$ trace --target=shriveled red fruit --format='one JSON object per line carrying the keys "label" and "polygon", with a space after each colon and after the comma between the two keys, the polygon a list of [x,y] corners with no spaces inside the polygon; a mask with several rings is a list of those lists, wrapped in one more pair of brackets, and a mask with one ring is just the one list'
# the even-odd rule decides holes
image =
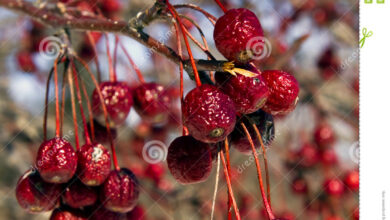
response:
{"label": "shriveled red fruit", "polygon": [[359,189],[359,171],[355,170],[351,171],[350,171],[345,175],[344,180],[345,185],[351,190],[354,191],[358,191]]}
{"label": "shriveled red fruit", "polygon": [[189,132],[195,139],[208,143],[215,143],[223,140],[233,131],[236,121],[234,102],[225,94],[212,85],[204,84],[190,91],[185,97],[182,109],[183,113],[183,119],[184,125],[188,128]]}
{"label": "shriveled red fruit", "polygon": [[269,96],[266,103],[262,109],[267,112],[273,115],[281,114],[285,114],[292,111],[295,107],[297,103],[298,99],[299,89],[299,85],[297,81],[294,76],[286,72],[278,70],[267,70],[263,71],[262,75],[268,87],[269,91]]}
{"label": "shriveled red fruit", "polygon": [[319,162],[319,152],[316,147],[309,143],[305,143],[298,152],[299,160],[299,165],[303,166],[304,167],[311,167],[315,165]]}
{"label": "shriveled red fruit", "polygon": [[18,202],[20,206],[28,211],[33,213],[37,212],[48,211],[54,208],[57,203],[60,196],[61,190],[61,186],[57,184],[48,183],[43,180],[38,173],[39,172],[29,170],[20,178],[17,184],[16,189],[16,197]]}
{"label": "shriveled red fruit", "polygon": [[336,178],[332,178],[325,181],[324,186],[326,193],[332,196],[339,196],[343,194],[344,192],[344,185],[342,181]]}
{"label": "shriveled red fruit", "polygon": [[87,206],[93,205],[97,200],[97,193],[96,189],[85,185],[80,181],[80,180],[76,179],[74,180],[69,182],[68,185],[62,195],[62,198],[63,202],[73,208],[81,208]]}
{"label": "shriveled red fruit", "polygon": [[214,41],[217,48],[221,54],[225,56],[228,60],[243,64],[247,63],[252,60],[256,56],[258,56],[259,50],[262,50],[264,45],[264,34],[260,23],[256,15],[250,10],[243,8],[231,9],[218,19],[215,25],[214,34]]}
{"label": "shriveled red fruit", "polygon": [[170,109],[171,101],[169,95],[169,93],[165,90],[163,86],[156,83],[143,83],[134,89],[133,93],[134,99],[134,107],[137,112],[142,118],[147,120],[153,123],[159,123],[163,122],[167,120],[168,112]]}
{"label": "shriveled red fruit", "polygon": [[[132,92],[129,86],[124,82],[102,82],[99,86],[102,93],[103,99],[108,111],[109,119],[116,125],[122,124],[125,120],[128,115],[133,104]],[[105,122],[102,105],[100,101],[99,95],[96,87],[92,95],[92,102],[93,112],[95,116],[97,116],[98,121],[104,124]]]}
{"label": "shriveled red fruit", "polygon": [[26,51],[21,51],[16,55],[17,57],[17,61],[21,70],[25,72],[32,72],[36,71],[36,66],[32,58],[32,54],[30,52]]}
{"label": "shriveled red fruit", "polygon": [[102,184],[105,180],[109,174],[111,170],[111,159],[109,151],[102,145],[98,143],[94,143],[92,144],[87,144],[83,145],[77,153],[78,159],[78,165],[77,174],[79,178],[85,185],[92,186],[96,186]]}
{"label": "shriveled red fruit", "polygon": [[264,106],[269,95],[268,88],[263,78],[257,68],[247,68],[258,75],[254,77],[249,77],[239,74],[237,76],[233,76],[229,73],[225,72],[217,72],[215,75],[215,79],[217,83],[218,88],[230,97],[233,101],[235,105],[237,111],[243,114],[247,114],[252,113]]}
{"label": "shriveled red fruit", "polygon": [[88,215],[80,210],[74,209],[72,209],[68,207],[61,206],[60,208],[56,208],[55,211],[54,209],[51,215],[50,220],[86,220],[88,219]]}
{"label": "shriveled red fruit", "polygon": [[55,137],[42,143],[38,150],[36,161],[36,166],[41,176],[45,181],[53,183],[65,183],[71,179],[76,172],[77,164],[77,157],[76,153],[71,145],[68,141],[64,139],[59,137]]}
{"label": "shriveled red fruit", "polygon": [[125,213],[131,211],[136,205],[138,201],[139,195],[139,184],[137,179],[135,175],[129,169],[123,168],[118,171],[116,170],[112,170],[105,182],[101,188],[100,195],[100,200],[104,202],[104,207],[109,210],[115,212]]}
{"label": "shriveled red fruit", "polygon": [[335,136],[333,128],[328,124],[326,123],[321,123],[315,128],[314,135],[314,139],[316,144],[321,147],[330,147],[334,144],[335,140]]}
{"label": "shriveled red fruit", "polygon": [[302,194],[306,194],[308,191],[308,185],[306,180],[302,177],[298,177],[294,179],[292,183],[292,188],[295,193]]}
{"label": "shriveled red fruit", "polygon": [[254,123],[258,129],[261,135],[263,143],[265,147],[269,146],[273,140],[275,135],[274,121],[272,115],[265,112],[261,110],[259,110],[251,114],[242,116],[238,121],[236,125],[234,130],[231,135],[231,142],[233,147],[239,151],[246,154],[252,154],[252,148],[245,132],[240,123],[243,122],[249,132],[253,142],[256,148],[259,149],[261,146],[256,133],[253,127],[252,123]]}
{"label": "shriveled red fruit", "polygon": [[195,139],[191,136],[182,136],[175,139],[170,145],[168,149],[167,160],[168,167],[172,175],[179,183],[184,184],[190,184],[202,182],[206,180],[210,174],[212,169],[212,161],[211,152],[208,144],[199,141]]}

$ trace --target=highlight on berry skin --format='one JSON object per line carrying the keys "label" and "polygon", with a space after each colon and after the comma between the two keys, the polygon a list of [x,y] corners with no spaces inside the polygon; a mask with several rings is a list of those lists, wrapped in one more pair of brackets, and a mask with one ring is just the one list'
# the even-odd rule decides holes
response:
{"label": "highlight on berry skin", "polygon": [[[112,0],[56,0],[32,2],[27,0],[0,0],[0,36],[2,40],[0,69],[2,73],[0,109],[0,140],[5,148],[0,152],[0,194],[4,197],[0,204],[0,219],[102,219],[106,220],[199,219],[291,220],[298,219],[359,219],[359,179],[358,154],[359,120],[357,61],[349,62],[347,69],[343,65],[357,45],[350,37],[357,35],[358,7],[347,1],[273,1],[269,4],[250,4],[246,1],[220,0],[206,1],[170,0],[136,1]],[[346,33],[335,33],[334,24],[340,24]],[[15,192],[8,197],[3,192]]]}

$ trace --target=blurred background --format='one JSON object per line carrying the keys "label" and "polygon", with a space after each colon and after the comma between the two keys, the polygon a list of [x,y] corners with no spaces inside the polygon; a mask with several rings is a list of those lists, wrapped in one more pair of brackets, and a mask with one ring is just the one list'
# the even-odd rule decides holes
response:
{"label": "blurred background", "polygon": [[[279,216],[288,219],[358,219],[358,175],[359,145],[358,141],[359,115],[358,94],[359,90],[358,41],[359,22],[358,17],[359,1],[347,0],[223,0],[227,8],[246,7],[258,16],[265,32],[265,36],[270,43],[270,56],[257,63],[259,70],[280,69],[292,73],[300,83],[299,101],[295,110],[287,116],[275,118],[275,137],[267,152],[269,167],[273,210]],[[55,59],[43,41],[59,31],[39,25],[28,18],[0,8],[0,201],[0,219],[49,219],[50,213],[30,215],[18,206],[14,191],[19,177],[34,164],[36,152],[43,139],[42,128],[46,80]],[[132,109],[125,125],[114,130],[120,164],[134,171],[142,185],[140,205],[145,211],[144,219],[210,219],[216,171],[215,164],[212,173],[206,182],[184,186],[177,183],[170,174],[165,161],[154,164],[148,162],[142,152],[146,145],[158,145],[162,151],[181,133],[179,102],[179,70],[177,65],[160,55],[127,37],[119,36],[121,40],[148,82],[155,81],[165,85],[176,99],[175,106],[167,123],[155,127],[143,121]],[[243,219],[266,219],[257,181],[256,167],[250,155],[242,154],[232,146],[231,153],[234,192]],[[107,17],[126,20],[152,5],[154,0],[101,0],[101,10]],[[169,22],[158,20],[146,27],[145,31],[158,40],[175,48],[175,34]],[[182,13],[196,21],[204,32],[212,54],[223,60],[213,43],[213,24],[201,14],[190,9],[177,9]],[[71,31],[73,47],[82,58],[89,62],[93,72],[97,71],[93,57],[94,53],[83,32]],[[116,69],[119,79],[134,86],[138,84],[136,74],[129,64],[124,53],[119,51]],[[221,172],[214,219],[226,219],[227,197],[225,180]],[[108,79],[108,64],[104,37],[96,36],[99,66],[103,79]],[[223,13],[213,1],[201,1],[183,0],[170,3],[194,3],[218,18]],[[69,96],[67,95],[64,127],[64,134],[69,141],[74,139]],[[50,103],[48,124],[49,136],[54,134],[55,122],[53,102]],[[185,74],[185,93],[196,86]],[[190,23],[185,25],[200,42],[199,31]],[[193,44],[194,57],[206,59],[206,55]],[[79,0],[75,7],[81,10],[88,10],[88,3]],[[50,84],[49,101],[54,99],[54,84]],[[109,33],[110,49],[114,48],[115,36]]]}

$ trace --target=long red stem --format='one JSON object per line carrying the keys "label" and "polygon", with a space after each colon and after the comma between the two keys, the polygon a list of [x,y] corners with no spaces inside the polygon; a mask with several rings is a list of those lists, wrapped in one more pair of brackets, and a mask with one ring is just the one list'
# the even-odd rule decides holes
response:
{"label": "long red stem", "polygon": [[221,160],[224,168],[224,172],[227,184],[229,194],[232,201],[232,204],[235,212],[236,218],[238,220],[240,220],[241,219],[240,214],[238,210],[238,209],[234,196],[233,190],[231,185],[231,181],[228,172],[228,170],[224,156],[223,151],[218,152],[220,153]]}
{"label": "long red stem", "polygon": [[250,135],[245,125],[241,121],[241,125],[245,132],[248,140],[252,148],[252,152],[255,159],[259,183],[259,185],[265,208],[267,212],[269,219],[273,220],[275,217],[272,211],[271,207],[268,202],[264,189],[262,177],[260,164],[258,159],[256,150],[254,144]]}
{"label": "long red stem", "polygon": [[116,75],[114,71],[112,60],[110,52],[109,43],[108,35],[106,33],[105,35],[106,47],[106,51],[108,59],[109,65],[109,72],[110,80],[111,82],[115,82],[117,80]]}
{"label": "long red stem", "polygon": [[256,125],[257,124],[252,124],[253,127],[256,133],[258,139],[260,143],[262,149],[264,161],[264,165],[266,173],[266,177],[267,191],[267,195],[268,201],[271,207],[271,202],[270,185],[270,181],[269,172],[268,163],[265,146],[264,145],[261,134],[259,130]]}
{"label": "long red stem", "polygon": [[[226,155],[227,165],[229,178],[231,179],[231,170],[230,161],[229,146],[227,138],[225,138],[224,144],[226,153],[225,153]],[[230,211],[232,204],[232,200],[229,196],[228,199],[228,219],[231,220],[232,218],[231,211]]]}
{"label": "long red stem", "polygon": [[96,66],[97,72],[98,83],[99,82],[101,82],[101,75],[100,66],[99,62],[97,49],[96,47],[96,43],[90,32],[91,31],[87,31],[87,35],[89,40],[92,45],[92,46],[94,53],[94,59],[93,57]]}
{"label": "long red stem", "polygon": [[198,11],[203,14],[206,18],[208,18],[213,25],[215,25],[215,23],[217,19],[217,18],[206,11],[198,6],[193,4],[178,4],[173,6],[178,9],[179,8],[187,8],[192,9]]}
{"label": "long red stem", "polygon": [[50,81],[52,77],[54,71],[54,67],[53,69],[49,74],[48,78],[47,79],[46,85],[45,100],[44,118],[43,123],[43,140],[46,141],[47,139],[47,128],[48,110],[48,99],[50,87]]}
{"label": "long red stem", "polygon": [[93,143],[95,140],[94,124],[93,113],[91,105],[87,91],[83,81],[81,77],[80,78],[81,86],[82,88],[84,97],[86,101],[88,111],[90,127],[90,132],[92,140]]}
{"label": "long red stem", "polygon": [[219,0],[215,0],[215,1],[223,11],[225,14],[227,11],[227,10]]}
{"label": "long red stem", "polygon": [[54,78],[55,88],[55,92],[56,104],[55,102],[56,108],[56,132],[55,134],[58,138],[60,135],[60,116],[59,101],[59,97],[58,80],[58,73],[57,64],[59,57],[57,57],[54,62]]}
{"label": "long red stem", "polygon": [[63,75],[62,84],[62,89],[61,106],[61,117],[60,122],[61,126],[60,129],[60,136],[64,135],[63,134],[63,125],[64,121],[65,107],[65,99],[66,91],[65,87],[66,79],[66,70],[65,70]]}
{"label": "long red stem", "polygon": [[110,128],[109,124],[107,107],[106,107],[102,93],[100,89],[100,87],[92,72],[90,70],[87,64],[81,59],[77,56],[74,57],[84,66],[91,78],[96,88],[97,94],[98,92],[99,97],[102,107],[105,119],[106,127],[106,128],[110,142],[111,151],[112,151],[113,162],[115,169],[119,171],[120,169],[114,145],[113,139]]}
{"label": "long red stem", "polygon": [[121,42],[122,41],[119,41],[119,45],[120,45],[122,50],[125,54],[131,65],[135,71],[137,75],[140,82],[143,83],[145,82],[144,78],[140,70],[133,60],[124,46]]}
{"label": "long red stem", "polygon": [[76,110],[75,97],[74,91],[74,87],[72,75],[72,70],[70,67],[68,70],[68,80],[70,88],[71,98],[71,103],[73,120],[74,130],[76,146],[76,149],[79,150],[80,148],[79,138],[78,133],[78,127]]}
{"label": "long red stem", "polygon": [[115,75],[117,75],[116,67],[117,65],[117,61],[118,45],[119,39],[118,35],[115,35],[115,39],[114,52],[114,62],[113,67]]}
{"label": "long red stem", "polygon": [[189,57],[190,57],[191,64],[194,72],[195,79],[197,86],[203,85],[202,84],[199,75],[191,49],[186,35],[184,30],[184,26],[181,21],[174,7],[170,4],[168,0],[166,1],[168,8],[172,15],[177,21],[181,30],[185,43]]}
{"label": "long red stem", "polygon": [[82,103],[82,99],[80,89],[78,77],[77,71],[75,65],[73,61],[72,62],[72,67],[73,69],[72,74],[73,72],[72,78],[74,78],[74,80],[76,88],[76,95],[77,95],[80,112],[80,113],[82,120],[84,131],[84,136],[86,144],[91,144],[90,134],[89,136],[89,134],[86,120]]}

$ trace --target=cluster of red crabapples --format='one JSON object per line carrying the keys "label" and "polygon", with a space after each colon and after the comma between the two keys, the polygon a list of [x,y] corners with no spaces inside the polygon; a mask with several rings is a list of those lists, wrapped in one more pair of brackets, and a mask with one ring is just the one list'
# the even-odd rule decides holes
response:
{"label": "cluster of red crabapples", "polygon": [[[192,57],[191,50],[187,48],[193,69],[197,87],[191,90],[182,101],[183,136],[176,138],[169,146],[167,158],[168,168],[175,179],[182,184],[198,183],[206,180],[210,174],[213,158],[221,158],[225,164],[222,147],[224,141],[226,152],[230,143],[241,152],[255,154],[255,147],[269,145],[274,135],[273,115],[286,115],[294,109],[298,100],[299,84],[292,74],[279,70],[270,70],[260,71],[253,63],[256,56],[256,49],[250,47],[250,41],[264,42],[264,35],[260,22],[254,13],[244,8],[227,10],[217,1],[225,13],[215,22],[214,39],[216,47],[225,58],[234,63],[233,69],[227,67],[225,72],[216,72],[213,77],[213,83],[207,84],[201,82]],[[140,212],[136,207],[139,195],[139,184],[134,174],[126,168],[119,168],[111,138],[111,147],[112,159],[115,169],[111,171],[111,155],[102,144],[90,140],[81,104],[80,109],[83,120],[86,144],[80,147],[76,140],[76,151],[67,140],[61,137],[58,91],[58,74],[56,69],[57,59],[54,65],[54,73],[56,89],[56,134],[54,138],[44,141],[39,148],[34,171],[29,171],[19,180],[16,192],[18,201],[22,207],[32,212],[48,211],[58,207],[52,214],[52,219],[60,219],[64,216],[70,215],[84,217],[85,213],[93,213],[92,218],[128,219]],[[140,85],[131,89],[128,84],[117,80],[112,65],[107,42],[110,71],[110,80],[96,85],[90,105],[92,114],[98,122],[105,123],[108,131],[112,127],[123,124],[133,106],[142,119],[154,123],[160,123],[166,120],[171,101],[164,87],[156,83],[146,83],[139,73]],[[68,82],[72,94],[74,82],[80,104],[81,98],[77,72],[76,62],[81,62],[78,57],[59,56],[58,62],[68,66]],[[183,24],[174,8],[166,1],[168,10],[177,21],[188,47]],[[270,219],[283,219],[275,217],[262,190],[262,197]],[[93,46],[93,41],[98,39],[100,36],[87,38]],[[229,194],[235,208],[232,190]],[[235,210],[236,215],[240,220],[239,213]]]}
{"label": "cluster of red crabapples", "polygon": [[[339,161],[336,153],[334,149],[334,145],[336,141],[336,136],[334,131],[330,124],[321,118],[319,123],[314,130],[311,141],[305,141],[299,150],[290,154],[286,165],[289,168],[295,167],[291,185],[291,190],[297,195],[303,196],[307,208],[308,215],[318,215],[321,213],[325,220],[342,219],[336,200],[344,199],[346,204],[349,198],[355,196],[359,189],[359,170],[349,170],[343,173],[339,176],[335,175],[333,169],[337,170]],[[316,187],[308,181],[310,173],[317,169],[316,173],[320,173],[323,180],[320,188]],[[359,213],[358,208],[352,207],[353,210],[347,210],[352,219],[359,220]],[[320,195],[316,201],[310,203],[314,196]],[[351,205],[342,205],[348,209],[351,209]]]}

